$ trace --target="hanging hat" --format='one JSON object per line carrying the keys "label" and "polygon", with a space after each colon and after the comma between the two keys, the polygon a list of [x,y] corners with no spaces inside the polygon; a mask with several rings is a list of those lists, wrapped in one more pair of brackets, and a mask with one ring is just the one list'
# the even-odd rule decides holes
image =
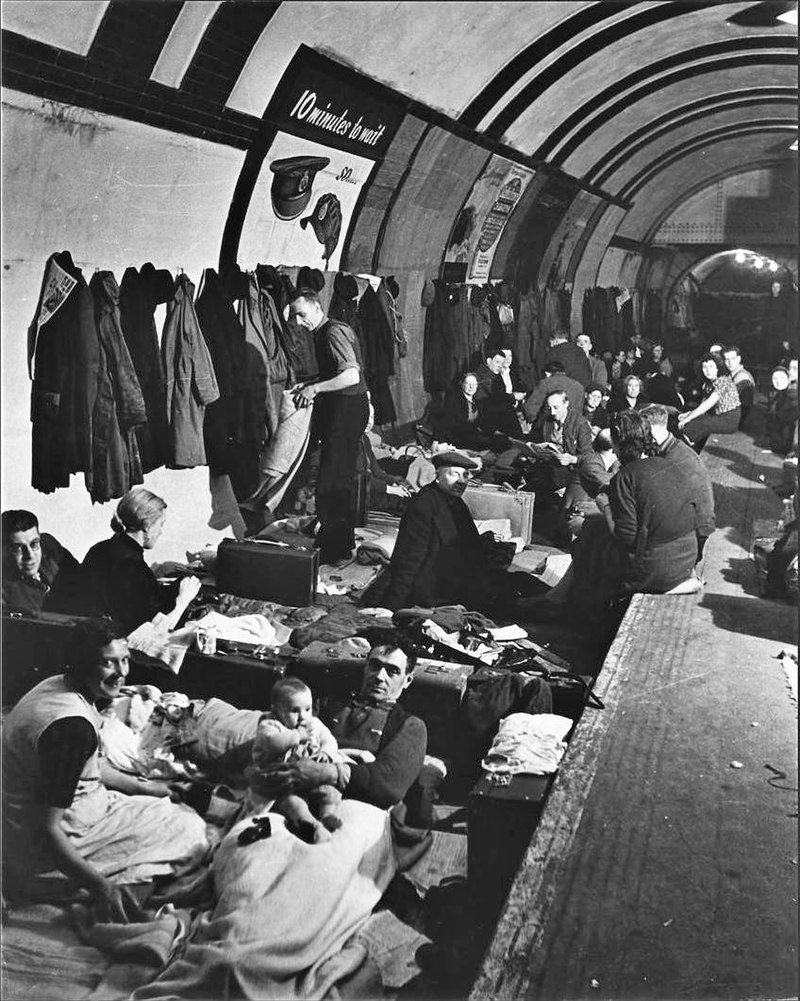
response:
{"label": "hanging hat", "polygon": [[346,272],[339,272],[334,279],[334,290],[337,295],[346,300],[354,300],[358,298],[359,289],[357,280],[353,275]]}
{"label": "hanging hat", "polygon": [[146,293],[153,303],[158,304],[168,303],[173,297],[175,283],[172,275],[167,269],[156,269],[151,262],[147,262],[140,267],[139,276]]}
{"label": "hanging hat", "polygon": [[476,470],[480,467],[467,456],[461,453],[453,451],[447,451],[434,454],[430,461],[437,470],[443,467],[454,467],[463,468],[469,470]]}
{"label": "hanging hat", "polygon": [[281,220],[288,221],[295,219],[304,211],[310,200],[315,176],[318,171],[326,167],[330,162],[329,158],[316,156],[294,156],[273,161],[270,165],[270,169],[274,174],[271,189],[272,206],[276,216]]}
{"label": "hanging hat", "polygon": [[319,269],[312,269],[306,266],[300,268],[297,278],[296,286],[298,290],[303,289],[315,292],[319,292],[325,287],[325,277]]}
{"label": "hanging hat", "polygon": [[324,246],[323,255],[327,265],[338,243],[341,231],[342,221],[342,213],[340,201],[335,194],[327,193],[320,197],[311,215],[300,220],[300,225],[304,230],[310,222],[318,242]]}

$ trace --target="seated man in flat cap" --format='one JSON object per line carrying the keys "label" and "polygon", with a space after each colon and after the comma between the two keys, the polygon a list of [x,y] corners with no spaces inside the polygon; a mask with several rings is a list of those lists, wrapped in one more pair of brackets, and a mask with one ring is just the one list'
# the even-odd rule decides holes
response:
{"label": "seated man in flat cap", "polygon": [[499,570],[489,565],[484,545],[462,496],[467,485],[470,471],[478,468],[472,460],[458,452],[445,452],[432,457],[437,477],[412,497],[400,523],[398,536],[390,563],[384,574],[363,594],[362,603],[396,609],[414,606],[431,607],[456,603],[491,615],[496,610],[508,609],[519,596],[529,593],[536,585],[530,575]]}

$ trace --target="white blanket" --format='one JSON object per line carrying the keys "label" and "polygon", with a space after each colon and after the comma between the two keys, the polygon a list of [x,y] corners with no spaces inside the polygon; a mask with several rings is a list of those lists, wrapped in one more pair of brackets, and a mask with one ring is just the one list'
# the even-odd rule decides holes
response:
{"label": "white blanket", "polygon": [[237,836],[251,821],[241,820],[222,841],[212,867],[219,901],[213,911],[201,922],[182,958],[172,963],[153,983],[131,995],[136,999],[173,999],[177,997],[272,999],[322,999],[333,983],[360,965],[365,951],[341,950],[345,942],[362,927],[396,872],[387,812],[360,802],[344,800],[341,810],[343,825],[326,844],[308,845],[288,832],[281,816],[271,813],[272,837],[239,847]]}

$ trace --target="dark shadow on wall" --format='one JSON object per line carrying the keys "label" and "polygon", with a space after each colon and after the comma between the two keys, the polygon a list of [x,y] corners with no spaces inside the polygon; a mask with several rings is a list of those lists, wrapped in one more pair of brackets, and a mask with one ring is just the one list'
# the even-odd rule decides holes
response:
{"label": "dark shadow on wall", "polygon": [[749,597],[742,597],[705,593],[699,606],[711,610],[714,627],[740,634],[792,645],[797,644],[797,608],[782,601]]}

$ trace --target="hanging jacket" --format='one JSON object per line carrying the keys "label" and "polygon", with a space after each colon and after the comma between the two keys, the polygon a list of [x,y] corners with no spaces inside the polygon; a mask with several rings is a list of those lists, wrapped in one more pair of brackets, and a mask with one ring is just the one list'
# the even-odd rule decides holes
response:
{"label": "hanging jacket", "polygon": [[103,502],[121,496],[143,479],[135,428],[147,422],[145,403],[133,363],[122,333],[119,309],[119,288],[113,274],[109,270],[94,273],[89,286],[94,299],[95,320],[100,349],[97,389],[92,418],[92,468],[85,473],[85,481],[93,502]]}
{"label": "hanging jacket", "polygon": [[358,308],[358,313],[367,353],[364,359],[365,375],[375,413],[375,423],[379,425],[394,422],[396,418],[396,412],[389,385],[389,379],[394,373],[394,361],[395,339],[394,331],[388,320],[386,311],[381,304],[380,296],[369,286],[361,297]]}
{"label": "hanging jacket", "polygon": [[[430,394],[448,389],[458,375],[461,361],[457,353],[459,334],[457,327],[457,318],[459,314],[459,297],[467,294],[467,290],[437,279],[427,283],[423,291],[424,298],[423,305],[427,305],[425,320],[423,350],[423,386]],[[433,295],[432,303],[428,297],[432,291]]]}
{"label": "hanging jacket", "polygon": [[[125,270],[120,287],[119,305],[122,330],[143,394],[148,421],[135,429],[142,466],[145,473],[164,465],[168,456],[169,432],[167,422],[165,373],[159,347],[154,315],[156,305],[171,297],[173,282],[168,272],[156,272],[152,266],[145,265],[139,273],[133,266]],[[157,284],[168,281],[165,294],[157,292]]]}
{"label": "hanging jacket", "polygon": [[255,273],[260,289],[271,297],[281,326],[281,337],[291,374],[290,378],[292,382],[305,382],[314,380],[318,374],[313,341],[306,330],[286,318],[286,308],[295,291],[294,287],[289,276],[280,272],[274,266],[258,264]]}
{"label": "hanging jacket", "polygon": [[211,357],[220,396],[206,408],[204,423],[204,438],[209,469],[216,475],[229,474],[236,497],[248,496],[258,483],[258,457],[265,440],[263,401],[259,409],[247,377],[244,330],[238,319],[231,299],[215,270],[206,268],[203,276],[202,287],[195,306],[197,318]]}
{"label": "hanging jacket", "polygon": [[239,301],[238,317],[245,334],[245,370],[254,409],[254,418],[263,432],[265,443],[272,440],[279,424],[282,393],[287,386],[290,373],[281,338],[281,323],[274,302],[268,293],[260,289],[256,275],[252,272],[247,275],[247,291]]}
{"label": "hanging jacket", "polygon": [[166,378],[166,400],[169,434],[168,465],[174,468],[188,468],[206,464],[203,428],[206,407],[219,398],[219,391],[212,361],[198,322],[193,303],[194,286],[186,275],[182,274],[176,279],[173,297],[167,308],[167,315],[162,336],[161,352]]}
{"label": "hanging jacket", "polygon": [[354,276],[340,271],[336,276],[333,283],[333,292],[328,311],[329,318],[341,320],[353,329],[358,339],[361,352],[362,359],[367,359],[367,349],[358,309],[359,286]]}
{"label": "hanging jacket", "polygon": [[93,298],[80,269],[76,267],[68,250],[51,255],[46,264],[37,308],[28,332],[28,361],[32,379],[30,420],[32,424],[32,487],[44,493],[52,493],[56,488],[69,486],[70,473],[90,470],[92,459],[92,416],[96,394],[100,351],[94,320]]}

